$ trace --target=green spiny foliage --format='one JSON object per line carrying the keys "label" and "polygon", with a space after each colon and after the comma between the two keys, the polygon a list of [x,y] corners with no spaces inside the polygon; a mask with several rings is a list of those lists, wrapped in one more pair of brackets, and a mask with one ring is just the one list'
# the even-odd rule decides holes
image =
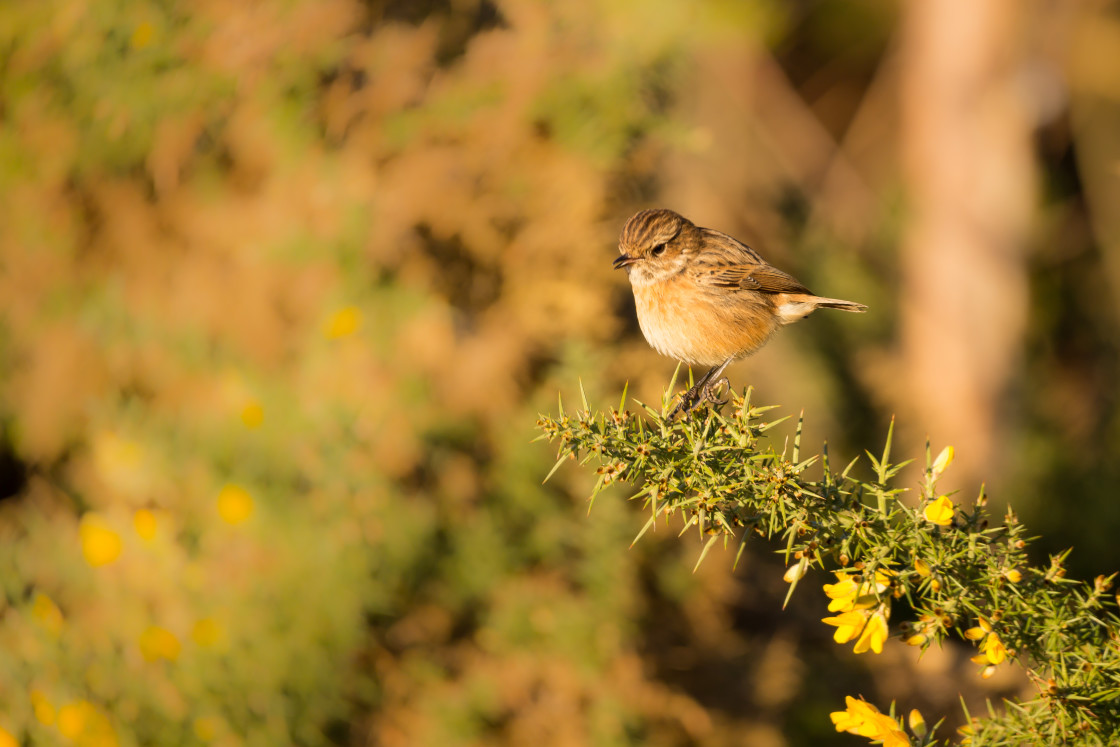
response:
{"label": "green spiny foliage", "polygon": [[[696,411],[689,419],[669,420],[672,386],[658,409],[641,403],[638,414],[625,409],[626,393],[619,408],[593,412],[585,397],[579,410],[539,418],[538,429],[559,448],[557,468],[567,460],[599,464],[592,500],[612,482],[628,482],[651,515],[634,542],[656,523],[681,514],[684,532],[692,528],[707,536],[697,566],[715,543],[738,543],[739,555],[750,536],[784,539],[790,594],[811,566],[834,570],[838,583],[824,586],[837,615],[824,621],[837,626],[837,642],[856,641],[855,652],[879,651],[889,632],[922,650],[955,634],[978,643],[981,674],[988,677],[1005,660],[1023,667],[1037,689],[1037,697],[973,719],[962,731],[963,742],[976,745],[1051,744],[1106,744],[1120,737],[1120,623],[1110,575],[1088,583],[1065,578],[1062,553],[1040,566],[1029,563],[1026,530],[1010,509],[999,526],[991,523],[983,490],[970,507],[958,506],[937,490],[938,478],[953,459],[950,447],[933,460],[927,445],[926,465],[917,501],[903,501],[895,479],[907,462],[892,462],[890,432],[880,457],[868,453],[874,479],[864,480],[855,475],[856,460],[835,472],[824,449],[819,457],[802,454],[800,420],[793,439],[777,452],[767,435],[783,420],[765,420],[771,408],[752,404],[750,390],[732,396],[729,407]],[[884,740],[885,744],[938,744],[921,723],[907,735],[900,723],[862,702],[885,726],[850,720],[852,711],[832,714],[837,728]],[[888,627],[891,600],[905,598],[917,615],[917,620]]]}

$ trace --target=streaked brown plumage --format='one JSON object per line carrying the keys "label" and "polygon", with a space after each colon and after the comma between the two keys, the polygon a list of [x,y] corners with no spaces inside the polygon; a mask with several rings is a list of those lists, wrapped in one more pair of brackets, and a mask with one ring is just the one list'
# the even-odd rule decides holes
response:
{"label": "streaked brown plumage", "polygon": [[620,257],[614,261],[614,268],[625,268],[632,284],[640,327],[651,346],[661,353],[688,364],[713,367],[689,392],[681,405],[687,409],[697,403],[688,400],[712,400],[711,388],[728,363],[746,356],[765,344],[779,327],[800,320],[818,308],[832,308],[853,312],[866,312],[866,306],[848,301],[816,296],[792,276],[767,264],[752,248],[723,233],[698,226],[677,213],[665,208],[639,211],[624,225],[619,244]]}

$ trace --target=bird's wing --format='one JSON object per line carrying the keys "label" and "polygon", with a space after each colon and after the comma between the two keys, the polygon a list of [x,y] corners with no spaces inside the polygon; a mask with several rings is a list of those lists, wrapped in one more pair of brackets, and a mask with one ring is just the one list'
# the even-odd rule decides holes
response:
{"label": "bird's wing", "polygon": [[733,288],[770,293],[812,293],[794,277],[769,265],[750,247],[723,233],[709,229],[703,229],[708,235],[706,251],[699,255],[690,268],[696,281],[701,284],[727,288]]}
{"label": "bird's wing", "polygon": [[734,288],[771,293],[812,293],[796,279],[790,275],[767,264],[739,264],[735,265],[722,265],[697,268],[696,279],[699,283],[726,288]]}

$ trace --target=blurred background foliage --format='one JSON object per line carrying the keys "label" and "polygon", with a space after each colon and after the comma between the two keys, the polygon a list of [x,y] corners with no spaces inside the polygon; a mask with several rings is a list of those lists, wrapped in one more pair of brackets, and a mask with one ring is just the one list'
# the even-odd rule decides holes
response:
{"label": "blurred background foliage", "polygon": [[644,520],[619,492],[586,516],[587,477],[567,469],[543,486],[551,453],[531,440],[536,413],[575,399],[580,377],[598,407],[616,402],[624,380],[637,398],[656,403],[674,368],[640,340],[625,279],[610,269],[619,227],[634,210],[661,204],[744,239],[819,292],[869,303],[866,317],[817,314],[729,372],[734,383],[807,418],[806,444],[829,440],[836,463],[879,445],[894,412],[908,453],[918,455],[925,439],[957,445],[959,488],[973,494],[982,480],[1044,535],[1042,549],[1076,548],[1070,564],[1086,576],[1116,570],[1120,242],[1120,11],[1115,3],[810,1],[277,0],[247,3],[50,0],[0,8],[0,744],[488,744],[813,745],[861,741],[833,733],[827,716],[849,693],[942,715],[1023,686],[1012,677],[979,683],[964,650],[948,649],[919,661],[899,644],[872,660],[847,656],[829,641],[822,600],[800,593],[787,612],[776,548],[757,545],[735,572],[717,555],[691,575],[699,540],[670,530],[627,550]]}

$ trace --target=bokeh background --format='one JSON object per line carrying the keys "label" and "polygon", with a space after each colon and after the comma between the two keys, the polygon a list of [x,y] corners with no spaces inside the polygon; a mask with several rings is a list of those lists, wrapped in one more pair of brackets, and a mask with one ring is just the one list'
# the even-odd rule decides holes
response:
{"label": "bokeh background", "polygon": [[1041,536],[1037,555],[1075,546],[1069,565],[1083,577],[1117,570],[1120,298],[1120,16],[1117,2],[809,0],[578,0],[272,0],[247,3],[47,0],[0,7],[0,744],[161,745],[842,745],[865,741],[833,732],[827,716],[849,694],[959,722],[959,693],[981,713],[983,699],[1022,690],[1010,671],[982,682],[963,647],[917,655],[896,640],[878,657],[852,655],[829,639],[820,571],[808,577],[784,613],[779,548],[758,542],[734,571],[730,553],[713,553],[694,574],[700,539],[666,525],[628,549],[645,519],[621,487],[586,509],[593,474],[570,465],[542,486],[554,454],[534,439],[536,414],[577,402],[580,379],[596,407],[616,405],[625,381],[636,398],[657,403],[675,367],[642,342],[624,276],[609,269],[621,224],[637,209],[662,205],[743,239],[819,293],[868,303],[868,315],[816,314],[729,371],[733,383],[794,417],[804,409],[809,449],[827,440],[835,463],[881,447],[891,415],[897,416],[896,454],[923,457],[925,441],[957,448],[952,479],[966,501],[986,482],[997,514],[1008,502]]}

